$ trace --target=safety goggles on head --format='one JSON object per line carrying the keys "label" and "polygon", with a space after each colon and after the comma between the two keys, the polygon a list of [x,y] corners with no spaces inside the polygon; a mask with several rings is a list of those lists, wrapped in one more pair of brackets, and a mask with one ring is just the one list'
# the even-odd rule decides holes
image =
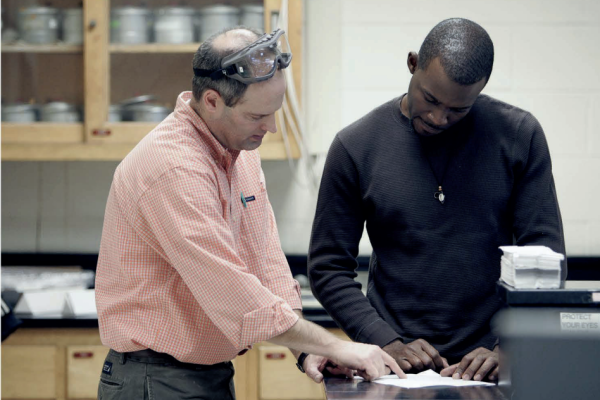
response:
{"label": "safety goggles on head", "polygon": [[194,68],[194,72],[195,76],[204,77],[209,77],[214,80],[220,79],[226,77],[237,80],[245,84],[249,84],[267,80],[273,76],[278,68],[283,69],[289,66],[292,56],[287,37],[284,30],[278,29],[269,34],[265,34],[251,44],[237,52],[223,58],[220,69],[212,70],[198,69]]}

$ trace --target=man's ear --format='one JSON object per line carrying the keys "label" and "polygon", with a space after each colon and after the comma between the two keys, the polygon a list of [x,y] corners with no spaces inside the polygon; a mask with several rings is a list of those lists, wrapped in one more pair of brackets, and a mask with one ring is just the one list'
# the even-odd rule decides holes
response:
{"label": "man's ear", "polygon": [[210,113],[217,113],[224,103],[219,93],[212,89],[206,89],[202,95],[201,102],[205,110]]}
{"label": "man's ear", "polygon": [[414,74],[417,68],[418,64],[418,53],[412,51],[408,53],[407,61],[407,65],[411,74]]}

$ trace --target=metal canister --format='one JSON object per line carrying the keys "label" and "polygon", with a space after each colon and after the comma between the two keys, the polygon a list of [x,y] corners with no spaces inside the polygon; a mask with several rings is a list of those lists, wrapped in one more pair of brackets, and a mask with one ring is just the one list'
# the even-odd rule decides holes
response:
{"label": "metal canister", "polygon": [[36,106],[26,103],[14,103],[10,104],[2,105],[1,116],[3,122],[26,123],[31,123],[36,121]]}
{"label": "metal canister", "polygon": [[48,44],[58,42],[59,22],[59,9],[51,7],[31,7],[19,10],[18,23],[19,32],[20,36],[25,42],[35,44]]}
{"label": "metal canister", "polygon": [[155,10],[154,35],[156,43],[166,43],[175,44],[190,43],[194,42],[194,9],[186,7],[166,7]]}
{"label": "metal canister", "polygon": [[119,8],[115,8],[111,10],[111,43],[135,44],[150,43],[151,24],[152,26],[151,12],[149,9],[140,7],[123,7]]}
{"label": "metal canister", "polygon": [[142,104],[147,104],[155,100],[157,98],[153,95],[142,95],[126,99],[118,103],[121,108],[121,115],[122,121],[133,121],[133,112],[132,107]]}
{"label": "metal canister", "polygon": [[152,104],[139,104],[131,107],[130,108],[132,115],[133,121],[144,122],[161,122],[169,115],[171,111],[166,107],[158,105]]}
{"label": "metal canister", "polygon": [[264,6],[260,5],[247,4],[240,7],[241,11],[240,22],[241,25],[251,28],[255,28],[261,32],[264,32]]}
{"label": "metal canister", "polygon": [[235,26],[239,24],[239,18],[240,10],[236,7],[224,5],[213,5],[211,6],[205,7],[200,10],[198,16],[199,16],[198,21],[199,37],[200,41],[204,41],[213,34],[221,30]]}
{"label": "metal canister", "polygon": [[66,123],[79,122],[81,119],[80,114],[75,105],[69,103],[56,101],[57,102],[51,102],[44,104],[41,108],[41,120],[45,122],[55,122]]}
{"label": "metal canister", "polygon": [[70,8],[63,11],[63,41],[68,44],[79,45],[83,44],[83,8]]}
{"label": "metal canister", "polygon": [[122,121],[122,108],[120,105],[116,104],[112,104],[109,106],[108,115],[108,122],[118,122]]}

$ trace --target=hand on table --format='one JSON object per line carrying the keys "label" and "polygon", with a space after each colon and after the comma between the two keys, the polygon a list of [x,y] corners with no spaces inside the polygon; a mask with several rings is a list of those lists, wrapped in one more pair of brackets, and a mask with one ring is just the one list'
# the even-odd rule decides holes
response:
{"label": "hand on table", "polygon": [[332,375],[337,376],[343,375],[351,379],[355,376],[355,371],[351,369],[343,367],[340,367],[331,362],[328,358],[310,354],[304,361],[303,367],[306,374],[308,376],[317,383],[322,382],[324,373],[327,372]]}
{"label": "hand on table", "polygon": [[334,348],[334,356],[329,358],[334,365],[346,367],[350,369],[356,370],[356,375],[360,376],[368,381],[373,380],[390,373],[390,370],[401,378],[406,378],[406,375],[393,358],[378,346],[352,342],[342,341],[340,340],[338,345]]}
{"label": "hand on table", "polygon": [[499,359],[497,346],[492,352],[491,350],[481,347],[476,349],[464,356],[461,362],[448,367],[441,371],[440,375],[446,377],[451,376],[455,379],[460,379],[467,380],[472,379],[476,381],[486,380],[494,382],[498,380]]}
{"label": "hand on table", "polygon": [[433,346],[423,339],[418,339],[407,344],[403,343],[398,339],[382,348],[395,359],[400,367],[406,372],[410,371],[415,372],[420,372],[429,369],[436,371],[449,367],[447,360],[439,354],[439,353]]}

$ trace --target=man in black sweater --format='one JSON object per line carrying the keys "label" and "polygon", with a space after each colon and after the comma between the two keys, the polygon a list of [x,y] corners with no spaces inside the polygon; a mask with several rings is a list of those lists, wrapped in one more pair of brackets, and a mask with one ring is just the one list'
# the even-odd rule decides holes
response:
{"label": "man in black sweater", "polygon": [[[500,274],[500,245],[545,245],[557,252],[565,253],[561,216],[556,195],[547,143],[541,126],[530,113],[480,93],[490,78],[494,54],[492,40],[480,25],[465,19],[449,19],[437,24],[426,38],[418,54],[413,52],[408,54],[408,67],[412,77],[407,93],[382,105],[340,132],[331,145],[323,174],[309,252],[309,274],[314,294],[333,318],[353,340],[378,345],[394,357],[403,370],[414,372],[430,368],[455,378],[481,380],[496,380],[498,371],[497,339],[490,330],[490,320],[501,306],[494,289]],[[366,298],[362,293],[360,284],[354,281],[359,245],[365,223],[373,250]]]}

